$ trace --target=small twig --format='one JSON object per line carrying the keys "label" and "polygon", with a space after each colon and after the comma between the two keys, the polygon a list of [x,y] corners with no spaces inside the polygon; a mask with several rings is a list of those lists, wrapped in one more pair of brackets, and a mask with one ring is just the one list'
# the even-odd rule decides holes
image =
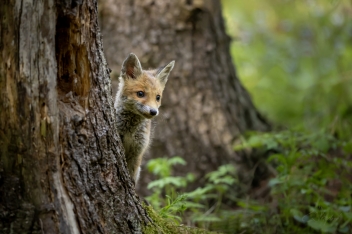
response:
{"label": "small twig", "polygon": [[212,207],[205,212],[204,215],[207,215],[211,213],[215,208],[217,203],[215,203]]}

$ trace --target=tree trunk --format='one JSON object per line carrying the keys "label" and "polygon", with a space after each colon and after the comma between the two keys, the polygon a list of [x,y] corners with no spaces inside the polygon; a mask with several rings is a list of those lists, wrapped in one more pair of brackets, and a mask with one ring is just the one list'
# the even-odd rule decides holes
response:
{"label": "tree trunk", "polygon": [[[233,144],[244,131],[253,130],[264,131],[269,129],[267,122],[262,118],[253,105],[249,95],[239,82],[230,54],[230,39],[226,34],[219,0],[180,1],[146,0],[124,1],[103,0],[101,5],[100,16],[103,37],[108,64],[113,71],[113,78],[118,76],[123,59],[131,52],[137,54],[144,68],[161,66],[172,60],[176,61],[174,69],[171,74],[163,96],[161,114],[154,132],[154,139],[149,151],[149,157],[180,156],[187,160],[187,166],[178,168],[179,175],[194,171],[201,178],[206,173],[215,169],[220,165],[228,163],[235,163],[243,165],[249,182],[253,180],[253,173],[249,172],[259,160],[242,153],[234,153]],[[140,193],[146,194],[145,188],[148,181],[145,170],[141,173]],[[262,166],[258,166],[256,170],[262,170]]]}
{"label": "tree trunk", "polygon": [[103,54],[99,30],[97,24],[97,3],[93,0],[76,1],[32,0],[6,0],[1,2],[0,13],[0,178],[0,233],[141,233],[142,227],[151,221],[135,193],[133,184],[128,174],[117,131],[108,70]]}

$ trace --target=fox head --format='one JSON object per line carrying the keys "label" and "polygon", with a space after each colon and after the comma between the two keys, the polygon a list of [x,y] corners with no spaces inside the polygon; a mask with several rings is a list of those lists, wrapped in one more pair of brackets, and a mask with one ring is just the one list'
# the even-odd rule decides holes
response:
{"label": "fox head", "polygon": [[139,60],[135,54],[132,53],[124,60],[121,70],[119,92],[125,109],[149,119],[157,116],[159,112],[158,109],[161,105],[162,93],[164,89],[170,73],[174,66],[174,60],[167,65],[159,69],[151,70],[143,70]]}

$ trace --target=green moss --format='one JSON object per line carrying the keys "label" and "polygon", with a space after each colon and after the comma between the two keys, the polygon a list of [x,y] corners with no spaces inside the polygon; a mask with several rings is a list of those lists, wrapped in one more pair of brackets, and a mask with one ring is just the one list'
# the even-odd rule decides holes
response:
{"label": "green moss", "polygon": [[47,131],[46,126],[47,128],[46,123],[46,119],[42,119],[40,123],[40,130],[42,137],[46,137],[46,129]]}
{"label": "green moss", "polygon": [[183,226],[169,220],[161,218],[151,206],[148,206],[144,204],[143,205],[149,216],[153,221],[153,223],[150,223],[143,228],[143,233],[148,234],[160,233],[167,234],[186,234],[207,233],[215,233],[206,230],[192,227]]}

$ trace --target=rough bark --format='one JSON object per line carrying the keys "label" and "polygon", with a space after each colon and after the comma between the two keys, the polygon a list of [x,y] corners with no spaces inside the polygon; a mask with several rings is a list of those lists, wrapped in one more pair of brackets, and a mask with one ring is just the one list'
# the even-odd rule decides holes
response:
{"label": "rough bark", "polygon": [[[125,56],[132,52],[138,55],[144,68],[155,68],[175,59],[176,63],[164,92],[160,117],[155,128],[154,139],[149,151],[150,157],[181,156],[187,160],[187,167],[177,169],[179,174],[194,172],[201,178],[205,173],[215,169],[220,165],[228,163],[235,163],[244,165],[248,181],[253,180],[253,171],[262,169],[261,167],[249,172],[259,160],[242,153],[235,153],[232,148],[234,143],[243,132],[250,130],[264,131],[269,129],[267,122],[262,118],[253,105],[249,96],[238,80],[230,53],[230,39],[226,34],[219,0],[176,1],[150,0],[121,1],[103,0],[100,9],[100,17],[104,44],[107,49],[106,54],[109,66],[113,71],[113,77],[118,76],[121,64]],[[145,194],[145,184],[148,180],[144,169],[141,175],[141,180],[140,192]]]}
{"label": "rough bark", "polygon": [[69,1],[39,0],[35,1],[7,0],[1,2],[0,17],[0,233],[140,233],[144,225],[151,221],[142,207],[134,190],[134,186],[127,171],[120,140],[117,135],[108,69],[103,54],[100,34],[97,23],[97,5],[95,0]]}

